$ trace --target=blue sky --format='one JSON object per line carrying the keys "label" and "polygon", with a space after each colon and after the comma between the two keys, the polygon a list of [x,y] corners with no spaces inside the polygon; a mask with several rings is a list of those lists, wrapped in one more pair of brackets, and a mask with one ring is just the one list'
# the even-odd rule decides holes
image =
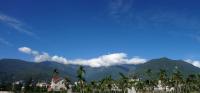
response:
{"label": "blue sky", "polygon": [[123,53],[127,54],[127,58],[135,57],[135,56],[148,59],[163,57],[168,57],[174,59],[184,59],[200,60],[200,11],[199,0],[58,0],[8,0],[4,1],[0,1],[0,58],[14,58],[28,60],[33,60],[33,57],[19,52],[18,48],[23,47],[27,47],[42,52],[46,52],[50,55],[58,55],[70,59],[75,59],[79,58],[84,59],[94,58],[103,55],[115,53]]}

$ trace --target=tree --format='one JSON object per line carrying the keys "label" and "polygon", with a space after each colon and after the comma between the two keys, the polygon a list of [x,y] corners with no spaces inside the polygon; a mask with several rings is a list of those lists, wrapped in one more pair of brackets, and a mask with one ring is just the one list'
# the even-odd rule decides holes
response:
{"label": "tree", "polygon": [[97,84],[95,80],[91,81],[91,83],[92,93],[96,93],[95,92],[97,88]]}
{"label": "tree", "polygon": [[175,85],[176,92],[179,93],[181,92],[181,88],[178,86],[183,82],[183,78],[181,73],[178,68],[179,67],[175,67],[175,71],[173,72],[172,79],[174,81]]}
{"label": "tree", "polygon": [[147,80],[146,78],[145,84],[148,88],[148,92],[154,91],[153,90],[154,84],[152,78],[153,80],[152,71],[151,69],[147,69],[145,73],[146,73],[147,77]]}
{"label": "tree", "polygon": [[140,93],[144,93],[144,82],[142,81],[137,81],[135,87],[136,87],[136,91]]}
{"label": "tree", "polygon": [[167,77],[166,70],[162,69],[160,69],[159,76],[159,81],[160,79],[163,83],[166,82]]}
{"label": "tree", "polygon": [[101,91],[107,91],[111,92],[112,87],[114,83],[113,84],[113,80],[110,74],[109,76],[107,76],[100,81],[100,85]]}
{"label": "tree", "polygon": [[126,77],[123,73],[119,73],[120,77],[121,77],[119,81],[121,82],[119,83],[123,92],[124,93],[126,93],[126,90],[124,89],[128,88],[128,85],[129,81],[128,77]]}
{"label": "tree", "polygon": [[198,81],[196,75],[194,74],[192,74],[188,76],[186,80],[186,87],[187,91],[194,91],[198,89],[197,85],[196,87]]}
{"label": "tree", "polygon": [[198,90],[196,91],[200,91],[200,74],[198,74],[197,77],[197,84]]}
{"label": "tree", "polygon": [[106,76],[106,83],[109,90],[111,93],[112,86],[113,84],[113,80],[111,75],[110,74],[107,78]]}
{"label": "tree", "polygon": [[100,91],[98,92],[103,92],[106,88],[105,80],[107,79],[104,78],[100,80],[99,83],[99,87]]}
{"label": "tree", "polygon": [[71,81],[69,77],[66,76],[64,79],[65,79],[65,85],[67,88],[68,89],[71,87],[69,86]]}
{"label": "tree", "polygon": [[152,70],[150,69],[148,69],[147,68],[146,73],[149,79],[152,79]]}
{"label": "tree", "polygon": [[32,85],[33,81],[32,77],[28,79],[25,83],[25,90],[26,92],[30,91],[34,91],[32,90],[33,88],[33,83]]}
{"label": "tree", "polygon": [[86,72],[85,71],[83,66],[79,66],[79,69],[77,71],[77,75],[78,81],[80,88],[80,92],[83,93],[84,93],[84,84],[85,80],[84,76]]}

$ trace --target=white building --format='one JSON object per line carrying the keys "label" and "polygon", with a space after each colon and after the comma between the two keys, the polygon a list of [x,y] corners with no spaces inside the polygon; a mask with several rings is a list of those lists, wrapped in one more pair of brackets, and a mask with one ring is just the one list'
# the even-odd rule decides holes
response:
{"label": "white building", "polygon": [[[131,88],[127,88],[127,92],[130,93],[136,93],[136,91],[135,87],[132,86]],[[140,81],[140,79],[138,78],[136,79],[129,79],[129,82],[134,82],[134,84],[138,84],[136,83]]]}
{"label": "white building", "polygon": [[59,77],[58,73],[55,69],[53,77],[51,81],[51,83],[48,89],[48,91],[60,91],[67,90],[67,88],[65,84],[66,84],[66,82],[63,78]]}
{"label": "white building", "polygon": [[35,85],[38,87],[43,88],[47,88],[48,86],[48,84],[44,82],[39,82]]}
{"label": "white building", "polygon": [[154,87],[154,91],[158,91],[163,92],[161,91],[171,92],[175,91],[175,88],[174,87],[164,86],[162,85],[162,81],[160,80],[159,79],[157,87]]}
{"label": "white building", "polygon": [[129,93],[136,93],[136,91],[135,87],[130,87],[132,88],[127,88],[128,92]]}

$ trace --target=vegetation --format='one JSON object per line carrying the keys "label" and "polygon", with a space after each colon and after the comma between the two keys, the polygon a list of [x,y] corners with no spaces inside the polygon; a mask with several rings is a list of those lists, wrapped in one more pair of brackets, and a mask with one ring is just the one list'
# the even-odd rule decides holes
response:
{"label": "vegetation", "polygon": [[[127,88],[135,87],[135,89],[137,92],[138,93],[155,93],[155,89],[153,88],[157,87],[159,79],[161,82],[162,87],[166,87],[167,86],[170,88],[174,88],[174,90],[170,92],[166,92],[167,90],[165,89],[159,92],[160,93],[198,93],[200,90],[200,74],[192,74],[186,77],[185,79],[182,75],[181,71],[177,68],[175,67],[174,71],[172,75],[169,75],[172,77],[167,76],[166,72],[164,69],[160,69],[160,70],[156,77],[159,77],[156,79],[157,78],[152,78],[152,71],[153,70],[149,69],[145,72],[148,77],[144,79],[139,79],[134,76],[127,76],[122,73],[119,73],[119,74],[121,78],[114,80],[111,75],[106,76],[106,77],[101,80],[97,81],[86,82],[84,76],[86,73],[83,66],[80,66],[78,70],[77,71],[77,75],[78,81],[77,85],[74,85],[73,87],[73,91],[77,93],[77,92],[80,93],[127,93]],[[47,92],[47,88],[36,87],[34,86],[32,78],[29,79],[29,80],[25,82],[25,85],[21,85],[15,86],[11,84],[5,85],[6,88],[13,91],[23,91],[27,93],[36,93],[38,92],[43,93]],[[69,78],[67,77],[65,78],[67,82],[70,82]],[[63,91],[60,93],[67,93],[67,91]],[[22,86],[24,86],[24,90],[21,89]]]}
{"label": "vegetation", "polygon": [[[84,66],[80,66],[78,70],[77,71],[77,76],[78,80],[77,87],[78,88],[80,93],[84,93],[85,85],[85,81],[84,74],[85,76],[85,71],[83,67]],[[87,87],[86,86],[86,88],[87,88]]]}

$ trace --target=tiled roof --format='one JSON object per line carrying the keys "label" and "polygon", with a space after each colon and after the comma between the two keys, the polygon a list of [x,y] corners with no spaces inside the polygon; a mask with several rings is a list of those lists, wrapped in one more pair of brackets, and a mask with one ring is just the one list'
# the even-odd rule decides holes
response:
{"label": "tiled roof", "polygon": [[57,83],[63,79],[58,76],[54,76],[52,79],[54,83]]}

